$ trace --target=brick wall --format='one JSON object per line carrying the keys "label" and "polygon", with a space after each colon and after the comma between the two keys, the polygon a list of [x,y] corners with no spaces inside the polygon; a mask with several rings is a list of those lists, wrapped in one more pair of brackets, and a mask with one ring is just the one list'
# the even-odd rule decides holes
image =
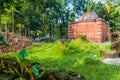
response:
{"label": "brick wall", "polygon": [[95,19],[97,20],[92,20],[80,21],[72,23],[69,23],[68,28],[68,38],[71,39],[79,38],[80,36],[80,34],[85,34],[87,38],[89,41],[98,42],[104,42],[108,40],[109,38],[109,27],[108,23],[105,22],[101,19]]}

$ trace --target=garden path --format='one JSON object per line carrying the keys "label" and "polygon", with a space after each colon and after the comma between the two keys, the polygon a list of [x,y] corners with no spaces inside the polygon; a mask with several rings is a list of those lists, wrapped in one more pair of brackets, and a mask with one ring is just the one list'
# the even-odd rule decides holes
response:
{"label": "garden path", "polygon": [[107,58],[103,60],[103,63],[110,64],[120,65],[120,58]]}

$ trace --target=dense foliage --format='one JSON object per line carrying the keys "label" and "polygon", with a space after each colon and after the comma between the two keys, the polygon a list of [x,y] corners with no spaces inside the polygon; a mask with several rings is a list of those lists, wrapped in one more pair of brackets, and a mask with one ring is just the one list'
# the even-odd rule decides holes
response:
{"label": "dense foliage", "polygon": [[110,23],[110,26],[111,28],[120,26],[119,25],[119,15],[120,11],[119,4],[120,1],[118,0],[110,0],[95,2],[92,0],[51,0],[38,0],[34,1],[28,0],[1,0],[0,3],[0,27],[2,31],[17,33],[23,35],[31,37],[42,36],[48,36],[58,38],[63,37],[67,37],[67,30],[68,24],[69,22],[73,22],[77,19],[78,19],[81,14],[86,12],[89,11],[93,11],[97,13],[99,17],[103,18],[104,19]]}
{"label": "dense foliage", "polygon": [[[75,16],[68,6],[69,2],[68,0],[51,0],[53,1],[47,0],[38,0],[34,1],[26,0],[10,0],[10,2],[2,1],[0,3],[5,5],[0,5],[3,8],[1,9],[5,12],[1,12],[0,15],[1,15],[0,18],[1,19],[0,22],[2,21],[2,25],[1,26],[3,31],[12,32],[18,33],[27,36],[31,36],[33,37],[41,35],[41,34],[45,36],[46,35],[53,37],[59,37],[63,35],[67,34],[67,29],[68,21],[74,21],[75,17],[73,16]],[[5,7],[8,6],[10,7]]]}

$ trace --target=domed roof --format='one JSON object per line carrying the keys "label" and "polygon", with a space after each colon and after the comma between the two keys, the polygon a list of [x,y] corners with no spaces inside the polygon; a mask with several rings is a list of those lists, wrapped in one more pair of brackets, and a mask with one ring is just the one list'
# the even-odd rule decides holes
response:
{"label": "domed roof", "polygon": [[94,12],[86,12],[88,13],[84,13],[80,18],[79,21],[86,20],[94,20],[98,18],[98,15]]}

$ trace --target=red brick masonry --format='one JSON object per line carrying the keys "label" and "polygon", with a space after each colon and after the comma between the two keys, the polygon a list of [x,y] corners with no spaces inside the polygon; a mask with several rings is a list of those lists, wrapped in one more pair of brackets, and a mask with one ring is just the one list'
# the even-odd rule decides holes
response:
{"label": "red brick masonry", "polygon": [[68,26],[68,38],[71,39],[79,38],[80,37],[80,33],[81,34],[87,35],[86,36],[89,41],[98,42],[104,42],[108,40],[110,36],[108,35],[110,34],[109,31],[110,33],[109,28],[109,24],[107,23],[103,20],[99,18],[95,20],[90,20],[80,21],[72,23],[69,23]]}

